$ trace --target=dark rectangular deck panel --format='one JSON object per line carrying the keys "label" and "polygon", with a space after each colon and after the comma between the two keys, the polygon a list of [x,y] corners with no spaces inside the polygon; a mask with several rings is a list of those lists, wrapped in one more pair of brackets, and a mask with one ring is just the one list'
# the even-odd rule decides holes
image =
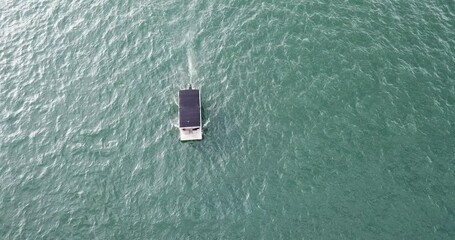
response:
{"label": "dark rectangular deck panel", "polygon": [[199,90],[179,90],[179,111],[180,121],[179,123],[180,127],[199,127],[201,123],[200,122],[200,103]]}

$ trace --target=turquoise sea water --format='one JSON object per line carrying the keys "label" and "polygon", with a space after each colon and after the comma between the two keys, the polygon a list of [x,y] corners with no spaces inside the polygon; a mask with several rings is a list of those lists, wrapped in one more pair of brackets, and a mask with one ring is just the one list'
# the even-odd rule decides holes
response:
{"label": "turquoise sea water", "polygon": [[[163,1],[158,0],[32,1],[6,0],[0,4],[0,239],[455,239],[455,3],[450,0],[409,0],[259,1],[221,0]],[[202,90],[204,141],[183,143],[178,142],[176,91],[191,83]]]}

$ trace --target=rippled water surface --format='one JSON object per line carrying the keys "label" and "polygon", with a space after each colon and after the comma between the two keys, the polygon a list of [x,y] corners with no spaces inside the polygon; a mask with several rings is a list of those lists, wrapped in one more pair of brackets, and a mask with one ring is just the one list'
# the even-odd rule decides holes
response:
{"label": "rippled water surface", "polygon": [[[79,1],[33,1],[3,0],[0,8],[0,239],[455,239],[455,5],[453,1],[382,0],[286,1],[195,0]],[[204,141],[183,143],[178,141],[176,91],[190,83],[202,90]]]}

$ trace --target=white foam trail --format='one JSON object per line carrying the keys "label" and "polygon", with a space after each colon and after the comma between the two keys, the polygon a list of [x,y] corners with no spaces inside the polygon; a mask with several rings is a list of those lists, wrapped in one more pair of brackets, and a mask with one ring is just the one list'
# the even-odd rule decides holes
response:
{"label": "white foam trail", "polygon": [[194,55],[192,49],[188,49],[187,54],[188,67],[188,71],[190,79],[190,83],[194,83],[192,81],[197,75],[197,71],[194,65]]}

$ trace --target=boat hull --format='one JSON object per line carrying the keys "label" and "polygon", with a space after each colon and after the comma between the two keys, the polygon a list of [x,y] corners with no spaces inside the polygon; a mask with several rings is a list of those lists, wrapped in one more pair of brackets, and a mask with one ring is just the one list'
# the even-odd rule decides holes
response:
{"label": "boat hull", "polygon": [[200,91],[197,89],[193,89],[179,90],[179,132],[181,141],[202,140],[202,123],[201,104],[201,100]]}

